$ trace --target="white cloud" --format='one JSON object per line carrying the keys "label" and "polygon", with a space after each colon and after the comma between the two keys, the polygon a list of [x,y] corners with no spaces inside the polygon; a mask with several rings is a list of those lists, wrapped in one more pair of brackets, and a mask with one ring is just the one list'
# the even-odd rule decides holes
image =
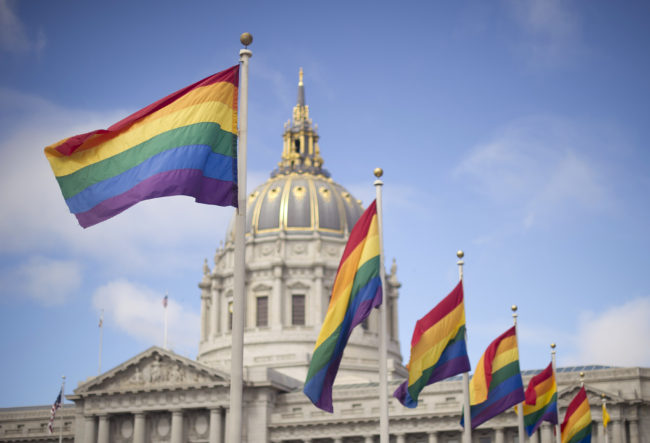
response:
{"label": "white cloud", "polygon": [[[162,304],[163,294],[150,288],[121,279],[109,283],[96,289],[93,295],[93,305],[98,311],[104,308],[104,325],[108,327],[115,326],[130,336],[146,344],[163,346],[164,309]],[[168,347],[178,352],[184,352],[195,347],[199,337],[200,315],[177,303],[171,296],[167,307],[168,322]]]}
{"label": "white cloud", "polygon": [[527,228],[540,224],[547,224],[588,211],[602,211],[611,207],[613,200],[607,187],[600,166],[584,154],[598,149],[591,136],[582,133],[573,126],[557,118],[543,117],[530,117],[511,122],[491,140],[474,147],[455,169],[454,176],[466,182],[477,193],[519,214],[521,225]]}
{"label": "white cloud", "polygon": [[12,9],[11,1],[5,0],[0,0],[0,50],[8,52],[18,53],[31,52],[40,53],[45,46],[46,42],[45,34],[40,29],[33,38],[29,36],[22,22]]}
{"label": "white cloud", "polygon": [[565,62],[579,49],[579,23],[575,15],[570,12],[565,1],[557,0],[534,0],[522,2],[515,0],[507,0],[506,3],[515,21],[524,30],[524,37],[518,42],[521,52],[533,66],[547,66]]}
{"label": "white cloud", "polygon": [[575,364],[591,364],[595,363],[616,366],[650,366],[650,347],[648,347],[648,337],[650,337],[650,297],[640,297],[598,313],[590,311],[585,312],[580,316],[574,342],[575,350]]}
{"label": "white cloud", "polygon": [[0,276],[0,284],[4,293],[16,297],[27,296],[46,306],[62,304],[80,287],[82,280],[82,270],[79,263],[67,260],[58,260],[36,256],[15,267],[4,270]]}

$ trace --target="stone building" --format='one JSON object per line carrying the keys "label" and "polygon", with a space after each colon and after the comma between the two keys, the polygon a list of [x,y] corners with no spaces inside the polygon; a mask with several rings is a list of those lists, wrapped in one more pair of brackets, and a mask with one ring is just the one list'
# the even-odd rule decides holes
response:
{"label": "stone building", "polygon": [[[341,256],[351,228],[363,210],[359,201],[331,178],[321,157],[317,127],[310,119],[301,71],[293,117],[285,124],[281,160],[268,181],[254,190],[248,197],[246,245],[246,285],[247,309],[244,342],[244,441],[250,443],[368,443],[378,441],[379,422],[378,364],[387,364],[391,393],[406,376],[398,339],[398,299],[400,286],[395,261],[387,274],[386,298],[389,315],[388,361],[378,361],[378,316],[376,311],[352,335],[344,355],[334,390],[334,414],[315,409],[301,390]],[[0,409],[0,442],[57,442],[60,426],[64,441],[83,443],[133,443],[166,442],[223,443],[227,436],[234,250],[232,228],[228,230],[223,245],[217,248],[212,267],[205,263],[200,287],[201,321],[198,357],[195,361],[155,346],[114,368],[79,385],[66,399],[73,402],[58,412],[53,436],[47,434],[50,406]],[[592,367],[559,368],[557,376],[560,417],[579,388],[579,373],[583,371],[593,417],[593,442],[606,442],[602,429],[601,401],[605,397],[612,420],[608,428],[609,443],[650,443],[650,368]],[[392,398],[389,406],[391,441],[397,443],[460,443],[461,382],[459,377],[426,387],[416,409],[407,409]],[[509,411],[481,425],[473,434],[474,443],[514,443],[518,441],[515,412]],[[551,426],[545,426],[530,440],[535,443],[555,443]],[[524,372],[525,385],[537,371]]]}

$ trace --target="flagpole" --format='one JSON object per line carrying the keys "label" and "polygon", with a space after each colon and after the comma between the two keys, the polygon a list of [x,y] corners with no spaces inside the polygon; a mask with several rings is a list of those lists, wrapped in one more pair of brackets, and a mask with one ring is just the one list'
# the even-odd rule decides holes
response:
{"label": "flagpole", "polygon": [[[464,406],[463,408],[464,420],[464,428],[463,439],[464,443],[472,443],[472,435],[470,402],[469,381],[469,373],[465,371],[462,375],[462,382]],[[459,278],[462,283],[463,281],[463,270],[464,260],[463,262],[464,252],[460,249],[457,253],[458,260],[457,264],[459,268]],[[467,343],[467,329],[465,335],[465,340]]]}
{"label": "flagpole", "polygon": [[[561,443],[561,427],[560,422],[559,405],[556,401],[556,410],[558,418],[558,422],[555,426],[556,443]],[[553,373],[556,379],[556,384],[558,379],[556,373],[557,375],[556,366],[556,344],[552,342],[551,347],[552,365]]]}
{"label": "flagpole", "polygon": [[167,346],[168,342],[167,337],[168,339],[168,316],[167,312],[168,302],[168,294],[166,291],[164,302],[164,336],[163,347],[166,351],[169,347]]}
{"label": "flagpole", "polygon": [[[518,406],[517,410],[518,422],[518,427],[519,443],[523,443],[525,438],[524,429],[524,421],[523,408],[524,402],[522,401]],[[519,352],[518,340],[517,321],[517,309],[518,309],[517,305],[512,305],[511,307],[513,319],[515,330],[516,343],[517,347],[517,352]]]}
{"label": "flagpole", "polygon": [[59,443],[62,443],[62,435],[64,423],[62,415],[63,415],[64,394],[65,382],[65,375],[62,376],[61,398],[61,407],[60,420]]}
{"label": "flagpole", "polygon": [[375,168],[374,174],[377,178],[374,183],[376,191],[376,202],[379,238],[380,276],[382,291],[382,302],[379,308],[380,313],[379,342],[379,384],[380,394],[379,398],[380,404],[380,443],[389,443],[389,427],[387,369],[387,313],[388,293],[385,283],[385,276],[383,246],[383,232],[382,189],[383,183],[380,179],[384,171],[380,168]]}
{"label": "flagpole", "polygon": [[99,325],[100,331],[99,349],[98,366],[98,375],[102,374],[101,373],[102,357],[103,335],[103,319],[104,309],[101,310]]}
{"label": "flagpole", "polygon": [[240,41],[245,47],[240,53],[239,112],[238,150],[237,161],[238,205],[235,216],[234,284],[232,331],[230,401],[230,417],[228,442],[242,442],[243,370],[243,346],[245,303],[245,232],[246,206],[246,179],[247,131],[248,79],[248,70],[249,60],[253,53],[246,48],[252,43],[253,37],[248,33],[243,33],[240,37]]}
{"label": "flagpole", "polygon": [[[605,421],[605,416],[603,416],[603,425],[604,443],[608,443],[609,442],[606,424]],[[605,393],[601,394],[603,410],[604,414],[606,410],[606,398]]]}

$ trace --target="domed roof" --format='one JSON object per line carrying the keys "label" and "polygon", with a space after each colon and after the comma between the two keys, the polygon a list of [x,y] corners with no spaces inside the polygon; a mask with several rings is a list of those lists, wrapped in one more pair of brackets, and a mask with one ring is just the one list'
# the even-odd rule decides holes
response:
{"label": "domed roof", "polygon": [[305,231],[318,231],[324,234],[343,236],[347,235],[363,211],[361,204],[344,188],[328,178],[308,173],[291,173],[273,177],[250,194],[247,209],[247,233],[258,235],[277,233],[281,231],[288,233],[305,233]]}
{"label": "domed roof", "polygon": [[[255,189],[249,196],[247,203],[247,235],[273,235],[282,231],[288,234],[297,234],[315,231],[328,235],[346,237],[364,210],[359,200],[355,199],[346,189],[332,180],[328,171],[324,169],[318,142],[317,127],[309,117],[309,108],[305,103],[305,98],[302,69],[300,69],[297,103],[293,111],[293,118],[286,123],[283,136],[284,146],[281,160],[268,181]],[[232,222],[227,238],[232,238]]]}

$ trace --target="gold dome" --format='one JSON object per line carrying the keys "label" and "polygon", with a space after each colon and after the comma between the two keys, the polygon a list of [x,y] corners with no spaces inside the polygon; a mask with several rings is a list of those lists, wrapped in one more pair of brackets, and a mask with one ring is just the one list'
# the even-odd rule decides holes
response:
{"label": "gold dome", "polygon": [[[247,201],[247,220],[246,231],[247,235],[273,235],[282,231],[289,234],[297,234],[315,231],[327,235],[346,237],[362,213],[364,207],[346,189],[332,180],[328,171],[322,167],[324,161],[320,155],[319,138],[316,126],[309,117],[309,109],[305,102],[305,95],[302,68],[299,75],[298,98],[293,111],[293,118],[285,124],[282,156],[277,168],[271,173],[271,178],[252,192]],[[227,238],[232,239],[232,222]]]}

